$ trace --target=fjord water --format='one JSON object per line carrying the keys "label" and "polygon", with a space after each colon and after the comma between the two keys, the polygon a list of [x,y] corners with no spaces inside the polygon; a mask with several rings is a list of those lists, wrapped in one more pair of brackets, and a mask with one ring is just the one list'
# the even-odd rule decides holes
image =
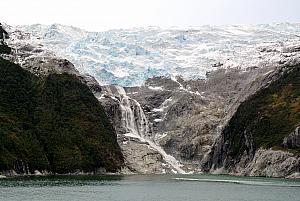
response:
{"label": "fjord water", "polygon": [[61,200],[74,201],[89,201],[93,200],[106,201],[202,201],[296,201],[300,201],[300,180],[275,179],[269,178],[257,178],[211,175],[134,175],[130,176],[67,176],[45,177],[31,177],[8,179],[0,179],[0,200],[11,201],[24,201],[28,200],[35,201]]}

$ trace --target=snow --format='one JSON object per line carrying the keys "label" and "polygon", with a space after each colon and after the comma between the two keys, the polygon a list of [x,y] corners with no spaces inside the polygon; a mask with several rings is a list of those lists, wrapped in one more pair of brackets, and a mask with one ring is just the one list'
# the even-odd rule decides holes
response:
{"label": "snow", "polygon": [[162,119],[155,119],[152,121],[157,122],[162,122],[164,120]]}
{"label": "snow", "polygon": [[[37,38],[41,38],[34,41],[44,46],[42,47],[52,51],[61,57],[69,59],[77,67],[80,72],[89,74],[95,77],[99,83],[106,84],[117,84],[123,86],[138,86],[143,85],[148,78],[155,76],[165,76],[169,77],[173,76],[180,75],[185,79],[205,79],[207,72],[215,70],[219,68],[246,68],[250,66],[256,66],[261,60],[261,58],[265,58],[271,62],[279,60],[278,52],[272,51],[260,51],[262,47],[270,47],[282,52],[282,47],[291,44],[299,43],[300,27],[300,23],[281,23],[279,24],[251,25],[203,26],[189,29],[161,29],[156,27],[144,28],[136,28],[124,30],[113,30],[102,32],[88,32],[84,30],[73,27],[60,25],[56,24],[52,25],[36,25],[13,27],[17,29],[30,33],[26,38],[27,41]],[[219,62],[224,65],[217,67],[212,66]],[[152,90],[159,90],[155,88]]]}
{"label": "snow", "polygon": [[156,134],[155,139],[158,140],[166,137],[167,135],[167,133],[163,133],[161,134]]}
{"label": "snow", "polygon": [[105,97],[106,99],[105,94],[103,94],[99,97],[98,98],[97,96],[98,100],[105,99]]}
{"label": "snow", "polygon": [[178,81],[176,77],[172,76],[171,75],[171,79],[175,82],[179,84],[179,89],[191,94],[196,95],[202,97],[204,97],[197,91],[195,92],[187,89]]}
{"label": "snow", "polygon": [[152,111],[155,112],[163,112],[167,107],[168,109],[169,105],[173,100],[172,98],[169,98],[167,99],[161,104],[159,108],[153,108]]}
{"label": "snow", "polygon": [[127,137],[139,139],[140,141],[145,142],[145,138],[144,140],[142,137],[135,133],[126,133],[123,135]]}
{"label": "snow", "polygon": [[151,90],[162,91],[163,89],[163,87],[156,86],[156,87],[149,86],[147,87]]}
{"label": "snow", "polygon": [[163,108],[155,108],[151,110],[154,112],[161,112],[165,109]]}

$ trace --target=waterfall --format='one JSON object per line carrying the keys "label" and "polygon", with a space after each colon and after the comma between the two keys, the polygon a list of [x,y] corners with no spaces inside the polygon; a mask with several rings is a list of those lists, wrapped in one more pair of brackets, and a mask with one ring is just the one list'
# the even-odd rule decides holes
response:
{"label": "waterfall", "polygon": [[117,94],[113,94],[110,87],[106,87],[107,93],[118,98],[120,102],[121,118],[121,123],[122,127],[124,127],[126,131],[125,136],[130,137],[136,138],[144,142],[148,142],[149,146],[156,150],[162,155],[164,159],[177,173],[183,174],[187,173],[181,168],[182,165],[172,156],[167,154],[162,147],[157,144],[153,139],[149,132],[149,124],[146,116],[139,102],[129,97],[123,87],[119,86],[113,86],[115,89]]}
{"label": "waterfall", "polygon": [[148,129],[149,127],[148,122],[144,113],[139,103],[135,100],[128,97],[123,87],[117,86],[115,86],[115,87],[120,99],[120,105],[122,120],[122,125],[126,130],[126,134],[131,135],[133,135],[138,138],[146,138],[149,131]]}

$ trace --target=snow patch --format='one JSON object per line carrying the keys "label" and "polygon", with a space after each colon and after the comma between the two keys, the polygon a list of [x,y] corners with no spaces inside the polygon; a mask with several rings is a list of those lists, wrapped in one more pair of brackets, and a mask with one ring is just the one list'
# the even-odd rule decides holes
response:
{"label": "snow patch", "polygon": [[164,120],[162,119],[155,119],[152,121],[157,122],[162,122]]}
{"label": "snow patch", "polygon": [[157,87],[148,86],[148,87],[150,90],[161,91],[163,90],[163,87],[155,86]]}

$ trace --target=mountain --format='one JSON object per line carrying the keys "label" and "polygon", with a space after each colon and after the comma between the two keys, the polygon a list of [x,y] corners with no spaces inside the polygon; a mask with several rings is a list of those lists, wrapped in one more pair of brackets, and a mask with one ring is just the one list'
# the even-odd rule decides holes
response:
{"label": "mountain", "polygon": [[[218,70],[210,74],[206,80],[194,80],[186,81],[178,77],[171,79],[161,77],[147,80],[146,84],[142,87],[126,88],[128,96],[137,101],[142,107],[149,125],[148,138],[164,149],[166,153],[176,158],[181,163],[181,168],[187,172],[229,173],[239,175],[285,177],[296,175],[299,170],[299,134],[298,130],[299,122],[298,100],[299,70],[299,58],[280,65],[263,68],[250,69],[243,71],[234,69],[228,70]],[[101,100],[109,115],[113,117],[115,123],[120,122],[117,104],[113,104],[105,94]],[[120,145],[126,158],[128,149],[136,143],[124,138],[125,145]],[[275,109],[272,102],[268,103],[278,93],[278,102],[283,101]],[[258,142],[252,142],[252,133],[245,135],[250,128]],[[266,114],[266,121],[258,122],[261,113]],[[255,105],[251,100],[252,95],[256,97],[255,101],[263,104]],[[125,127],[121,125],[117,133],[127,133],[121,129]],[[141,122],[140,118],[135,118],[136,126]],[[234,149],[238,150],[237,155],[232,155]],[[138,156],[130,160],[140,161]],[[287,87],[292,88],[285,95]],[[235,129],[227,131],[229,127]],[[264,105],[266,101],[269,105]],[[164,170],[165,166],[160,168]],[[140,116],[136,113],[136,117]],[[134,149],[137,149],[135,144]]]}
{"label": "mountain", "polygon": [[0,59],[0,148],[0,172],[7,174],[31,174],[37,171],[41,172],[64,173],[73,173],[78,171],[89,172],[96,172],[102,169],[111,172],[115,172],[121,169],[123,162],[123,157],[116,140],[116,134],[102,107],[87,86],[83,84],[76,76],[64,73],[62,74],[50,74],[47,76],[38,77],[25,70],[18,65],[1,58]]}
{"label": "mountain", "polygon": [[[46,76],[52,73],[66,73],[76,76],[80,81],[88,86],[103,107],[117,134],[117,140],[124,158],[123,173],[199,173],[203,172],[258,176],[291,177],[299,177],[299,159],[298,153],[299,131],[297,121],[297,103],[298,93],[296,89],[284,91],[289,85],[297,86],[298,77],[296,72],[290,69],[297,69],[300,62],[299,24],[286,24],[242,26],[207,26],[186,30],[164,30],[157,28],[122,30],[115,30],[98,33],[92,33],[76,28],[56,24],[51,26],[37,25],[18,27],[10,27],[11,33],[8,43],[13,49],[12,54],[6,57],[38,76]],[[257,119],[265,109],[270,114],[267,125]],[[293,113],[293,122],[276,122]],[[272,98],[278,98],[278,108],[273,108]],[[121,64],[124,59],[132,61],[132,65]],[[148,65],[154,66],[157,71],[151,74]],[[147,51],[136,51],[136,43]],[[269,127],[269,132],[261,132],[264,126]],[[200,51],[204,45],[210,46],[206,51]],[[65,57],[70,60],[60,59],[57,55]],[[253,134],[255,141],[248,141]],[[277,129],[277,134],[272,133],[272,129]],[[282,94],[273,95],[275,90]],[[243,134],[249,130],[250,134]],[[182,37],[176,38],[180,33]],[[254,101],[251,97],[257,97]]]}

